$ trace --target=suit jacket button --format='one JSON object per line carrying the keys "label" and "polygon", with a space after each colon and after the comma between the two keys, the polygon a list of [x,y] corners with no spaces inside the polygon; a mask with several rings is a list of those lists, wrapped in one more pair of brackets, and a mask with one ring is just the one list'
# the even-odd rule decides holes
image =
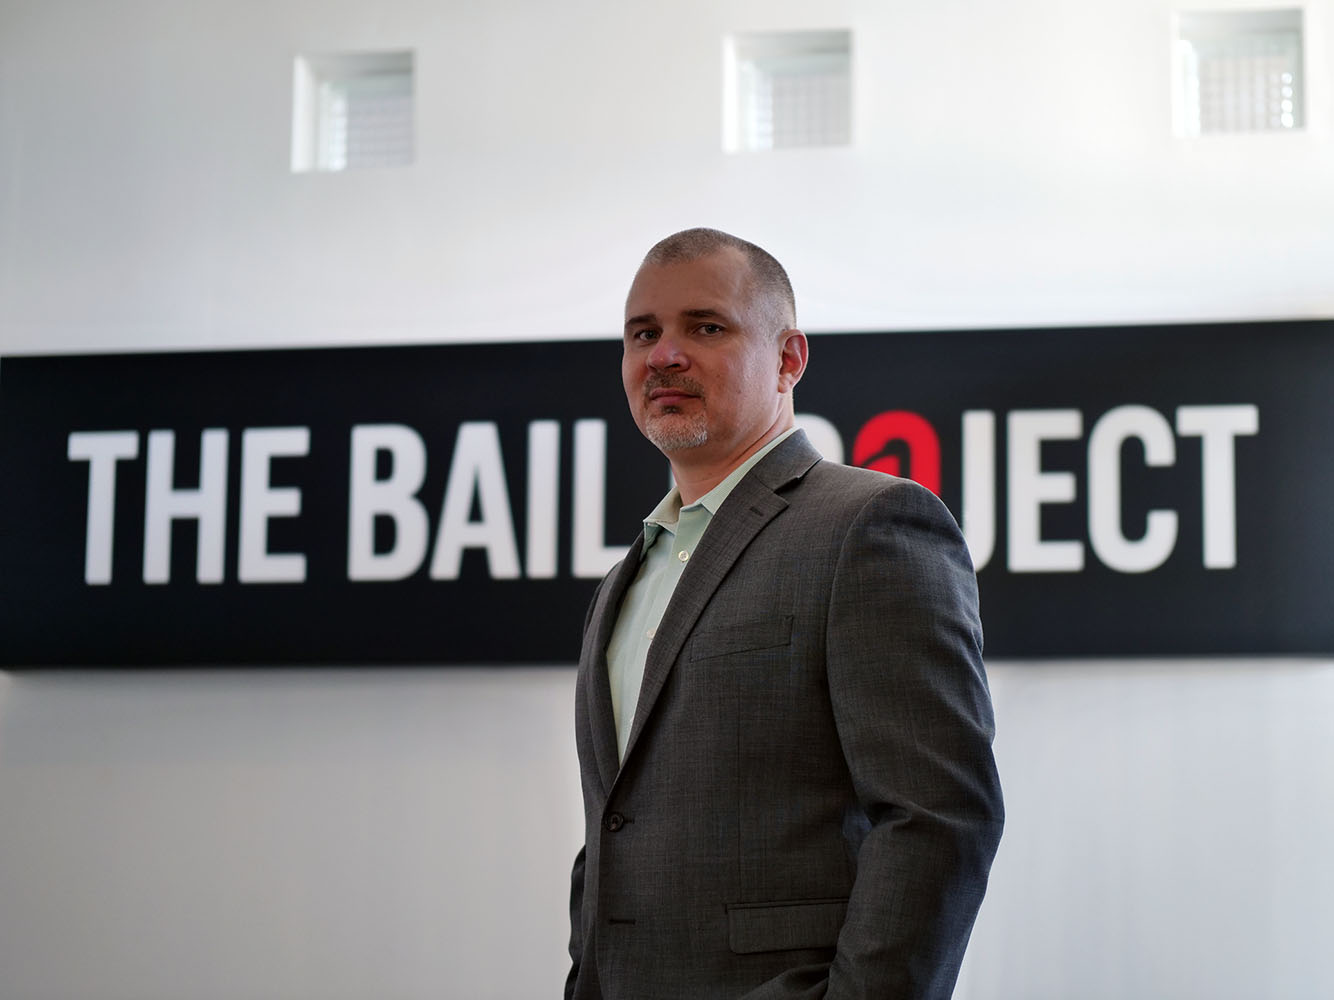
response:
{"label": "suit jacket button", "polygon": [[605,824],[606,829],[611,832],[617,832],[623,827],[625,820],[623,816],[619,813],[613,813],[606,817]]}

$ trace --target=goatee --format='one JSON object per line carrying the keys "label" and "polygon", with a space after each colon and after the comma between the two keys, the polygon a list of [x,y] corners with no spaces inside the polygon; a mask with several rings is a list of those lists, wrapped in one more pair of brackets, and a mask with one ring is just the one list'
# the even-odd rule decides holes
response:
{"label": "goatee", "polygon": [[688,415],[677,411],[648,417],[644,431],[645,435],[660,451],[668,452],[700,447],[708,442],[708,427],[703,413],[697,413]]}
{"label": "goatee", "polygon": [[644,434],[660,451],[667,452],[700,447],[708,441],[707,421],[702,408],[703,387],[693,379],[685,375],[659,373],[646,380],[643,389],[646,396],[657,389],[677,389],[698,397],[700,403],[688,414],[674,408],[669,408],[660,413],[648,415],[645,422]]}

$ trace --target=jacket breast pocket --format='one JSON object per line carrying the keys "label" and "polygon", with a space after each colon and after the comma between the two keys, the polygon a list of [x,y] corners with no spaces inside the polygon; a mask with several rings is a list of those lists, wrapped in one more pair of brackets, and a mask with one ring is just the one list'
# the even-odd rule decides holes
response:
{"label": "jacket breast pocket", "polygon": [[755,651],[790,646],[792,636],[793,616],[787,615],[740,622],[726,627],[698,631],[690,639],[687,658],[697,661]]}
{"label": "jacket breast pocket", "polygon": [[848,899],[838,898],[771,903],[732,904],[728,908],[729,947],[733,953],[744,954],[788,950],[834,948],[846,917]]}

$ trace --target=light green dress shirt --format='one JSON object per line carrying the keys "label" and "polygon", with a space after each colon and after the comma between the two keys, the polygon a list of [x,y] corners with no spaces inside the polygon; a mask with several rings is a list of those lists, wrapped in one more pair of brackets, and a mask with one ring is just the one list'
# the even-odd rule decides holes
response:
{"label": "light green dress shirt", "polygon": [[608,670],[617,737],[619,759],[623,761],[642,684],[647,655],[681,575],[715,513],[745,475],[772,449],[796,430],[795,426],[762,447],[695,503],[682,507],[680,491],[675,485],[644,521],[644,537],[639,570],[624,598],[607,650]]}

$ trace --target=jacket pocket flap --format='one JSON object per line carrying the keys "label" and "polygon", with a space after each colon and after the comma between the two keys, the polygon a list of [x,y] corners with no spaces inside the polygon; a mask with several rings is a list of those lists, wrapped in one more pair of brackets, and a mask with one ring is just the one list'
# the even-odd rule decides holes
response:
{"label": "jacket pocket flap", "polygon": [[771,951],[835,947],[839,933],[845,920],[848,902],[846,898],[777,903],[737,904],[728,907],[729,944],[733,953],[744,954]]}
{"label": "jacket pocket flap", "polygon": [[690,640],[689,659],[700,660],[748,651],[789,645],[791,641],[793,615],[746,621],[729,627],[696,632]]}

